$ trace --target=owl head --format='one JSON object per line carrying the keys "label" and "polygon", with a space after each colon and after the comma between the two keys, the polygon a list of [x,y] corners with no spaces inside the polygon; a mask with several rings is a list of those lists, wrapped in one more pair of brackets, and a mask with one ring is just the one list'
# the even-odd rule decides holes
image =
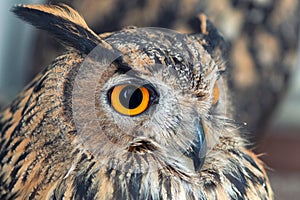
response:
{"label": "owl head", "polygon": [[[226,134],[228,116],[226,112],[226,83],[221,75],[225,68],[220,57],[212,55],[217,45],[215,41],[221,41],[221,37],[208,20],[203,21],[206,34],[181,34],[170,30],[159,28],[146,28],[128,27],[120,31],[96,35],[87,25],[80,15],[71,8],[65,5],[27,5],[15,7],[13,11],[20,17],[39,28],[47,31],[76,54],[83,58],[77,65],[70,69],[69,77],[66,77],[66,100],[70,119],[76,128],[76,137],[74,141],[82,148],[90,152],[106,166],[126,171],[131,170],[140,172],[150,170],[154,170],[168,166],[184,173],[195,173],[201,169],[209,157],[211,150],[218,142],[220,136]],[[209,42],[208,37],[215,37],[214,43]]]}

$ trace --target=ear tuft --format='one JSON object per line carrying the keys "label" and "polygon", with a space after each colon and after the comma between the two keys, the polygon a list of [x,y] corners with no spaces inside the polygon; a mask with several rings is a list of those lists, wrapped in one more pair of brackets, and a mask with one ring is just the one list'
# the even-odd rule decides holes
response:
{"label": "ear tuft", "polygon": [[226,58],[227,58],[228,43],[226,42],[221,34],[213,24],[204,14],[200,14],[196,17],[191,19],[189,22],[192,28],[195,33],[191,34],[191,35],[204,41],[203,47],[215,58],[221,57]]}
{"label": "ear tuft", "polygon": [[24,20],[30,23],[40,29],[44,30],[48,32],[67,46],[72,47],[84,53],[88,54],[95,47],[100,44],[106,48],[111,49],[111,46],[104,41],[88,27],[84,19],[80,15],[79,13],[70,7],[64,4],[57,5],[20,5],[13,7],[12,11],[19,17]]}

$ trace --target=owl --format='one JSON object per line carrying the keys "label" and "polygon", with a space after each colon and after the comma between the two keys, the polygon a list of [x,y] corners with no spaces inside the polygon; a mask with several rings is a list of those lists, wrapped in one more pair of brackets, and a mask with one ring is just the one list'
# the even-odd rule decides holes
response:
{"label": "owl", "polygon": [[263,164],[255,154],[246,148],[248,142],[241,137],[239,128],[232,119],[231,98],[227,87],[226,64],[222,57],[224,42],[219,32],[203,15],[199,16],[201,23],[201,33],[189,34],[182,34],[167,29],[127,27],[119,31],[97,34],[92,31],[81,16],[68,5],[20,5],[13,8],[13,12],[21,18],[39,28],[48,32],[66,46],[67,51],[56,59],[32,81],[0,115],[0,199],[202,199],[273,199],[273,194]]}

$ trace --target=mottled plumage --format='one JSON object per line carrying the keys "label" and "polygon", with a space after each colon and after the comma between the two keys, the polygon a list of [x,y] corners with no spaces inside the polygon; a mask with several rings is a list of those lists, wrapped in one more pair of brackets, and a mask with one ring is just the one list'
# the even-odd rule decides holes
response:
{"label": "mottled plumage", "polygon": [[[89,29],[84,21],[76,11],[64,5],[56,6],[40,6],[30,5],[14,7],[14,11],[17,15],[36,26],[49,32],[66,45],[69,49],[65,54],[59,57],[48,67],[36,77],[0,116],[0,199],[191,199],[272,199],[272,191],[263,164],[254,153],[246,149],[246,143],[241,137],[238,129],[231,120],[231,108],[225,73],[226,67],[221,56],[225,43],[215,28],[202,15],[202,33],[190,35],[182,34],[163,29],[129,27],[116,32],[104,33],[98,36]],[[147,109],[136,115],[121,114],[113,104],[112,94],[115,88],[124,84],[147,88],[150,98]]]}

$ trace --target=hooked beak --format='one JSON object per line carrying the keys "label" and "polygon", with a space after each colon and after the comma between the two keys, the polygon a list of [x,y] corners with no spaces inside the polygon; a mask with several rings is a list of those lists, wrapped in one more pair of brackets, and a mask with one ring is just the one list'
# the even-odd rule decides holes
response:
{"label": "hooked beak", "polygon": [[199,171],[203,165],[204,164],[207,146],[206,142],[205,135],[201,120],[196,122],[198,123],[196,124],[197,128],[195,138],[191,147],[187,153],[187,156],[191,158],[193,160],[194,168],[195,171]]}

